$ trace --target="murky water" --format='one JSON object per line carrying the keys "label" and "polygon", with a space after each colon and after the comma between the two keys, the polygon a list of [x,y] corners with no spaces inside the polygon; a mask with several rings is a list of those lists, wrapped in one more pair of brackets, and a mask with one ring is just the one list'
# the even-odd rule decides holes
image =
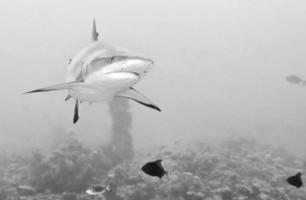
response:
{"label": "murky water", "polygon": [[[275,0],[267,1],[262,0],[228,1],[224,0],[190,1],[180,0],[175,2],[130,0],[126,1],[40,1],[36,0],[26,1],[0,1],[0,22],[1,26],[0,43],[1,70],[0,129],[0,199],[61,199],[65,200],[84,199],[203,199],[303,199],[306,195],[304,187],[296,188],[286,183],[286,178],[300,172],[305,173],[305,138],[306,94],[304,84],[306,75],[305,66],[306,38],[306,3],[302,1]],[[92,18],[95,18],[100,40],[106,43],[119,45],[144,54],[154,61],[154,66],[134,87],[161,108],[162,112],[157,112],[132,100],[120,99],[90,104],[84,102],[79,105],[80,120],[76,124],[72,123],[75,101],[64,101],[67,95],[65,91],[27,95],[22,94],[32,89],[64,82],[69,60],[82,48],[91,43]],[[148,176],[140,170],[144,164],[161,158],[169,175],[160,179]],[[89,195],[84,192],[92,185],[99,184],[106,186],[110,183],[111,190],[99,195]]]}

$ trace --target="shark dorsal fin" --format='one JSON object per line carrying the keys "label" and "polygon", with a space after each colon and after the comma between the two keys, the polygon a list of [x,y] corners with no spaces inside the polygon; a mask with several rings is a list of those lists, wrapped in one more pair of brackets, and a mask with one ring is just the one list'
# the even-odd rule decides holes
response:
{"label": "shark dorsal fin", "polygon": [[92,34],[92,41],[97,41],[98,39],[99,34],[96,29],[96,26],[95,19],[93,19],[93,23]]}

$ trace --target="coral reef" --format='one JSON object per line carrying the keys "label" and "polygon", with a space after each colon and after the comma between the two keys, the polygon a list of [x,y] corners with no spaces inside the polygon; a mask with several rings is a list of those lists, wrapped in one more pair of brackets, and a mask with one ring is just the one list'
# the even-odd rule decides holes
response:
{"label": "coral reef", "polygon": [[297,189],[289,185],[285,181],[287,176],[291,175],[303,169],[305,161],[301,158],[291,155],[283,149],[261,145],[252,140],[244,139],[235,139],[227,140],[223,144],[216,146],[200,143],[189,146],[167,146],[159,149],[153,156],[163,158],[165,167],[169,172],[169,176],[162,179],[149,177],[140,170],[141,165],[140,161],[148,159],[143,152],[136,152],[133,160],[118,163],[118,157],[113,157],[106,147],[91,149],[85,147],[75,138],[71,137],[70,141],[52,153],[46,155],[36,151],[29,157],[15,155],[1,154],[0,163],[0,200],[15,200],[19,199],[30,200],[52,199],[73,200],[92,200],[101,199],[101,197],[85,195],[85,191],[91,184],[108,182],[112,184],[112,191],[104,194],[102,199],[123,200],[139,200],[143,199],[152,200],[164,199],[173,200],[208,200],[255,199],[262,200],[305,199],[306,191],[304,187]]}

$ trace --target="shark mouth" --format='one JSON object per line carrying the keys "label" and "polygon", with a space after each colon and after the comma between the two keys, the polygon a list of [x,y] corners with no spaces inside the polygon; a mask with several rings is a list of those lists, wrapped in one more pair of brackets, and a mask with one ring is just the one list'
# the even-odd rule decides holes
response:
{"label": "shark mouth", "polygon": [[119,73],[123,73],[121,72],[126,73],[130,73],[136,75],[138,77],[140,77],[140,74],[136,72],[131,71],[127,71],[121,70],[120,71],[116,71],[105,73],[108,74]]}

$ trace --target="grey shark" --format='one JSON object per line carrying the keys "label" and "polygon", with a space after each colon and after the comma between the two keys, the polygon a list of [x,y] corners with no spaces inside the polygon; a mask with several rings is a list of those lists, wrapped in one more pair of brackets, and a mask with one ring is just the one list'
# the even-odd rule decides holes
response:
{"label": "grey shark", "polygon": [[160,111],[160,108],[149,99],[132,87],[141,80],[146,73],[151,69],[154,63],[151,59],[139,53],[117,46],[108,44],[98,41],[99,34],[96,30],[95,19],[93,23],[91,43],[87,46],[79,51],[71,60],[70,58],[66,76],[66,82],[64,83],[38,89],[27,92],[28,93],[44,92],[60,90],[67,90],[68,94],[65,100],[72,98],[75,99],[75,107],[73,123],[77,122],[79,118],[79,114],[78,110],[79,102],[93,102],[104,101],[116,97],[128,98],[153,109]]}

